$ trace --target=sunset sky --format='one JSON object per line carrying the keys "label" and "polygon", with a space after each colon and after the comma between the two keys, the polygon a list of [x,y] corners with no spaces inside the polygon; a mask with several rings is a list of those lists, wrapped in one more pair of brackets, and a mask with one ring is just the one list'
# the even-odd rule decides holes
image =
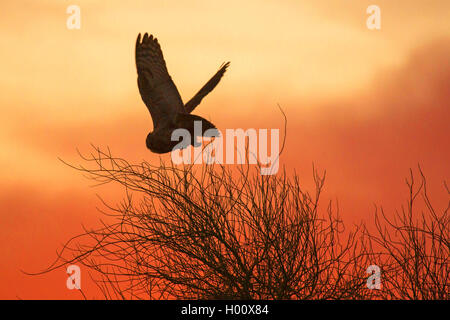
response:
{"label": "sunset sky", "polygon": [[[91,182],[61,162],[58,158],[74,164],[83,163],[76,151],[90,152],[90,144],[110,148],[113,154],[134,161],[159,162],[159,157],[145,148],[145,137],[152,128],[152,121],[137,89],[134,47],[137,33],[150,32],[159,39],[169,71],[184,101],[189,100],[226,60],[232,63],[220,83],[194,112],[212,121],[219,128],[283,128],[283,118],[276,104],[282,105],[288,119],[286,146],[279,165],[297,171],[307,186],[311,185],[312,164],[327,172],[326,197],[339,201],[340,211],[346,222],[373,221],[374,205],[383,205],[389,212],[399,208],[408,197],[404,180],[419,163],[427,177],[432,201],[440,209],[449,201],[442,182],[450,179],[450,2],[433,0],[346,0],[186,1],[156,0],[104,1],[20,0],[0,2],[0,47],[0,106],[2,112],[0,134],[0,299],[80,299],[80,294],[66,288],[66,274],[62,270],[39,276],[27,276],[20,271],[39,272],[49,265],[64,242],[87,226],[95,225],[100,218],[98,194],[119,201],[121,195],[100,187],[93,188]],[[369,30],[366,25],[367,7],[374,4],[381,8],[381,30]],[[81,8],[81,29],[69,30],[66,25],[68,6],[75,4]],[[88,288],[90,279],[86,271],[81,277]]]}

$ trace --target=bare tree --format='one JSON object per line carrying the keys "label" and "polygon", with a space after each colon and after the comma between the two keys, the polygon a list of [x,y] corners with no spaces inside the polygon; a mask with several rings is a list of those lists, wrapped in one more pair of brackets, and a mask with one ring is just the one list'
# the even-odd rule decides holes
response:
{"label": "bare tree", "polygon": [[[390,218],[381,207],[375,214],[376,233],[368,234],[372,245],[372,259],[380,261],[382,265],[382,279],[383,289],[377,292],[377,296],[386,299],[430,299],[448,300],[450,292],[450,231],[449,218],[450,198],[446,207],[440,212],[434,209],[427,192],[426,179],[419,165],[419,182],[411,171],[410,178],[405,181],[408,187],[408,202]],[[447,193],[450,197],[450,191],[444,181]]]}
{"label": "bare tree", "polygon": [[[449,299],[449,204],[440,214],[434,209],[428,196],[425,177],[419,166],[420,178],[418,185],[413,174],[406,181],[409,193],[409,202],[390,219],[381,207],[375,214],[375,232],[369,232],[365,225],[357,225],[346,231],[340,217],[338,207],[332,203],[319,204],[326,176],[313,168],[314,192],[305,191],[297,174],[288,175],[283,169],[278,175],[261,176],[258,168],[247,165],[232,166],[214,165],[168,165],[161,161],[158,167],[145,162],[132,164],[96,147],[88,156],[82,156],[85,164],[73,167],[98,184],[113,183],[123,186],[125,195],[124,200],[112,206],[104,202],[106,218],[99,228],[89,229],[68,241],[59,254],[54,264],[43,272],[48,272],[68,264],[81,263],[92,271],[94,280],[105,298],[112,299]],[[368,290],[366,268],[374,264],[381,267],[381,290]],[[418,197],[422,198],[422,206],[417,205]]]}
{"label": "bare tree", "polygon": [[83,157],[87,165],[74,167],[98,183],[116,182],[124,187],[126,195],[123,202],[113,206],[105,204],[109,222],[96,229],[85,229],[85,233],[70,240],[59,254],[58,262],[46,271],[71,263],[81,263],[94,271],[96,282],[106,298],[133,299],[137,298],[164,299],[171,298],[234,299],[362,299],[372,295],[367,288],[365,270],[370,263],[370,258],[360,237],[360,227],[346,231],[336,209],[330,202],[319,210],[319,201],[325,178],[313,168],[314,193],[304,191],[296,174],[289,177],[285,171],[272,176],[261,176],[257,168],[246,165],[230,167],[219,165],[193,165],[177,166],[163,164],[154,166],[146,162],[131,164],[124,159],[113,157],[110,152],[95,148],[95,152]]}

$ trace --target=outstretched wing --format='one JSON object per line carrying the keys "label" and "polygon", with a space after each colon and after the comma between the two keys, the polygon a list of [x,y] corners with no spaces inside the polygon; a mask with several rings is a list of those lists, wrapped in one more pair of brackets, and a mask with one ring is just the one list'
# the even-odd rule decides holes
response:
{"label": "outstretched wing", "polygon": [[231,62],[226,62],[228,63],[223,64],[219,70],[217,72],[196,94],[193,98],[186,103],[184,107],[187,113],[191,113],[195,108],[195,107],[199,105],[202,99],[210,92],[214,89],[221,79],[230,63]]}
{"label": "outstretched wing", "polygon": [[136,43],[136,64],[138,76],[138,83],[139,91],[144,102],[149,110],[153,120],[154,129],[165,126],[169,122],[174,119],[177,113],[184,112],[183,103],[179,93],[168,72],[159,43],[156,38],[145,33],[141,42],[141,34],[138,35]]}

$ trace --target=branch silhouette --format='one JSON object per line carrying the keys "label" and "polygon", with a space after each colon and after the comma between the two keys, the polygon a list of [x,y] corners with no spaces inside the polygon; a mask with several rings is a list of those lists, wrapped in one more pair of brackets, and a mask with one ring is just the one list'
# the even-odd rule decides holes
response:
{"label": "branch silhouette", "polygon": [[[433,206],[428,196],[425,176],[419,165],[419,180],[410,170],[410,177],[406,181],[408,192],[408,203],[393,215],[388,215],[382,207],[376,208],[374,226],[370,231],[364,223],[345,229],[337,204],[321,201],[325,180],[325,173],[319,173],[313,165],[312,176],[314,185],[311,191],[305,190],[297,173],[288,175],[284,167],[277,175],[261,175],[258,167],[244,164],[231,167],[222,165],[185,165],[177,166],[160,161],[159,165],[153,165],[145,161],[136,164],[112,155],[111,151],[92,146],[92,151],[86,155],[79,153],[83,161],[83,165],[66,164],[77,170],[98,185],[113,183],[123,187],[125,196],[120,203],[110,205],[100,197],[105,218],[97,228],[83,228],[84,232],[70,239],[57,254],[56,261],[38,275],[75,263],[84,265],[105,299],[448,299],[449,287],[449,205],[439,213]],[[366,268],[374,264],[381,267],[382,290],[368,290]]]}
{"label": "branch silhouette", "polygon": [[58,254],[58,258],[44,273],[75,262],[86,266],[97,275],[96,282],[105,298],[126,299],[148,298],[153,299],[193,298],[210,299],[331,299],[362,298],[368,295],[365,285],[365,269],[369,262],[367,253],[362,245],[360,227],[345,233],[342,223],[331,202],[324,207],[323,214],[319,214],[319,201],[326,176],[313,169],[314,189],[312,193],[303,190],[298,175],[289,177],[285,170],[276,175],[261,176],[257,168],[246,165],[230,167],[221,165],[183,166],[168,165],[162,162],[157,167],[145,161],[134,165],[124,159],[113,156],[109,150],[93,147],[94,151],[87,156],[80,154],[86,165],[72,166],[97,184],[116,183],[124,186],[125,194],[123,201],[116,205],[103,204],[109,222],[103,221],[101,227],[94,229],[84,229],[84,233],[69,240]]}

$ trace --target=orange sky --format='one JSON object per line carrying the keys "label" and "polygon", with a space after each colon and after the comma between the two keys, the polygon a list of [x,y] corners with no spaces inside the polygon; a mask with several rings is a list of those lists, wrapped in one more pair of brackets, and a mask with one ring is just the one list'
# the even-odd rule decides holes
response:
{"label": "orange sky", "polygon": [[[19,270],[38,271],[49,265],[61,244],[81,230],[81,224],[90,225],[99,219],[97,193],[104,195],[101,188],[93,189],[91,183],[59,161],[58,156],[72,163],[80,162],[75,148],[88,151],[90,142],[102,147],[109,146],[114,154],[134,160],[160,161],[145,148],[145,137],[152,127],[151,120],[137,90],[134,57],[134,43],[138,32],[151,32],[159,38],[169,70],[185,102],[190,98],[224,61],[231,61],[231,66],[218,86],[194,112],[211,120],[220,128],[281,128],[284,121],[275,104],[280,103],[288,116],[288,138],[280,164],[297,170],[306,182],[310,181],[312,163],[327,171],[327,196],[339,199],[341,213],[349,222],[371,220],[374,204],[382,204],[391,210],[399,206],[407,196],[404,181],[409,169],[420,163],[428,178],[431,197],[439,206],[448,200],[441,183],[450,177],[449,123],[450,117],[450,1],[377,0],[281,1],[156,1],[99,1],[21,0],[0,3],[1,68],[0,81],[2,116],[0,130],[0,246],[0,298],[81,298],[65,286],[66,276],[63,271],[39,277],[24,276]],[[381,9],[381,30],[368,30],[366,26],[366,7],[376,3]],[[71,3],[81,7],[81,30],[66,29],[66,8]]]}

